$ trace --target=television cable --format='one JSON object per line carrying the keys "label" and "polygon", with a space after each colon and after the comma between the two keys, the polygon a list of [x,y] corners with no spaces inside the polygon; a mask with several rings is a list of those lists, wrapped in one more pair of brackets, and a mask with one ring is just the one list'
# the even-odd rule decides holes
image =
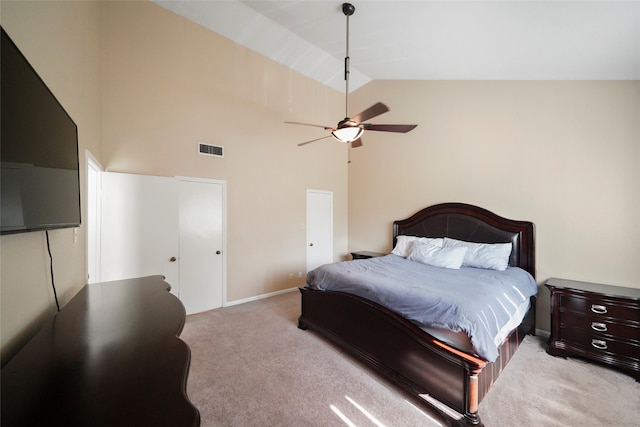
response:
{"label": "television cable", "polygon": [[60,308],[58,300],[57,293],[54,280],[53,259],[51,250],[49,237],[48,230],[45,230],[47,246],[47,248],[50,260],[50,271],[52,287],[54,295],[57,311],[60,312]]}

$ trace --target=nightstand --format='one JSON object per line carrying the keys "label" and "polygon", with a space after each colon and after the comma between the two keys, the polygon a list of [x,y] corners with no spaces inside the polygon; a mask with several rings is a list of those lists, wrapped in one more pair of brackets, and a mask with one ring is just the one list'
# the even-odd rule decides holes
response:
{"label": "nightstand", "polygon": [[354,260],[359,259],[367,259],[371,258],[384,256],[388,254],[384,253],[366,251],[361,251],[357,252],[351,252],[352,257]]}
{"label": "nightstand", "polygon": [[578,356],[615,367],[629,374],[640,382],[640,289],[620,287],[561,279],[551,278],[544,284],[550,290],[551,328],[551,335],[548,342],[548,353],[555,356]]}

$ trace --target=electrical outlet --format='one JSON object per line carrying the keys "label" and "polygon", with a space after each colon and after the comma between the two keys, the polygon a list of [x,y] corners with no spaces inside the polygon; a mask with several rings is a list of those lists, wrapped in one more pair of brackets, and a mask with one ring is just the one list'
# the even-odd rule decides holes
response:
{"label": "electrical outlet", "polygon": [[302,278],[302,272],[299,271],[298,274],[298,278]]}
{"label": "electrical outlet", "polygon": [[294,276],[294,274],[293,273],[289,273],[289,280],[292,280]]}

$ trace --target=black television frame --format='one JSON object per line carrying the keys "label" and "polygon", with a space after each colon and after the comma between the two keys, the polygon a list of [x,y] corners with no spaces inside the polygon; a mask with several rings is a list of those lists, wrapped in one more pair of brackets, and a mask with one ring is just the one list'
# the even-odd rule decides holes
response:
{"label": "black television frame", "polygon": [[[41,220],[17,225],[0,224],[0,235],[78,227],[82,224],[80,171],[78,130],[76,124],[69,114],[15,43],[7,33],[4,28],[0,27],[2,40],[2,44],[8,43],[26,65],[25,73],[32,84],[37,86],[46,103],[55,109],[61,126],[65,126],[66,138],[61,138],[57,135],[46,141],[54,141],[56,136],[67,143],[60,148],[65,148],[68,153],[64,160],[59,162],[64,163],[65,167],[59,168],[53,168],[47,164],[39,165],[20,162],[13,163],[11,158],[7,161],[0,153],[0,171],[8,173],[9,169],[17,170],[24,165],[40,167],[40,170],[50,169],[58,169],[60,173],[65,175],[64,179],[49,188],[62,191],[53,196],[42,190],[40,195],[31,196],[31,191],[29,198],[33,198],[32,207],[38,205],[44,209],[41,213],[53,206],[65,212],[61,214],[48,213],[42,216]],[[57,197],[57,195],[62,195],[66,202],[43,205]],[[17,141],[6,140],[7,135],[2,135],[2,148]],[[42,183],[48,180],[35,178],[30,182]],[[64,183],[73,182],[71,189],[64,188]],[[5,117],[6,111],[0,110],[0,120]],[[3,194],[0,203],[4,205],[7,199]],[[21,198],[19,208],[23,210],[25,204]],[[25,123],[35,123],[37,119],[32,118]],[[0,93],[4,99],[6,86]],[[36,212],[27,206],[27,213]],[[2,99],[2,105],[9,101]],[[1,127],[5,130],[5,122]],[[3,58],[6,52],[1,52]],[[23,214],[24,218],[30,214]],[[71,155],[72,150],[76,156]],[[8,212],[3,207],[3,212]],[[21,180],[19,185],[24,184]]]}

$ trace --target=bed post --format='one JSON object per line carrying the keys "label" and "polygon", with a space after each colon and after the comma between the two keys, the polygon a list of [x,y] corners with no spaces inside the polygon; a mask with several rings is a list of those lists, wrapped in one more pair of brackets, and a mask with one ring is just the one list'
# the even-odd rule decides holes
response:
{"label": "bed post", "polygon": [[478,375],[483,369],[479,367],[471,367],[473,368],[468,368],[470,375],[468,375],[468,384],[467,382],[468,392],[466,393],[467,399],[466,406],[467,410],[464,416],[464,425],[471,426],[482,426],[478,413],[479,397],[479,386]]}

